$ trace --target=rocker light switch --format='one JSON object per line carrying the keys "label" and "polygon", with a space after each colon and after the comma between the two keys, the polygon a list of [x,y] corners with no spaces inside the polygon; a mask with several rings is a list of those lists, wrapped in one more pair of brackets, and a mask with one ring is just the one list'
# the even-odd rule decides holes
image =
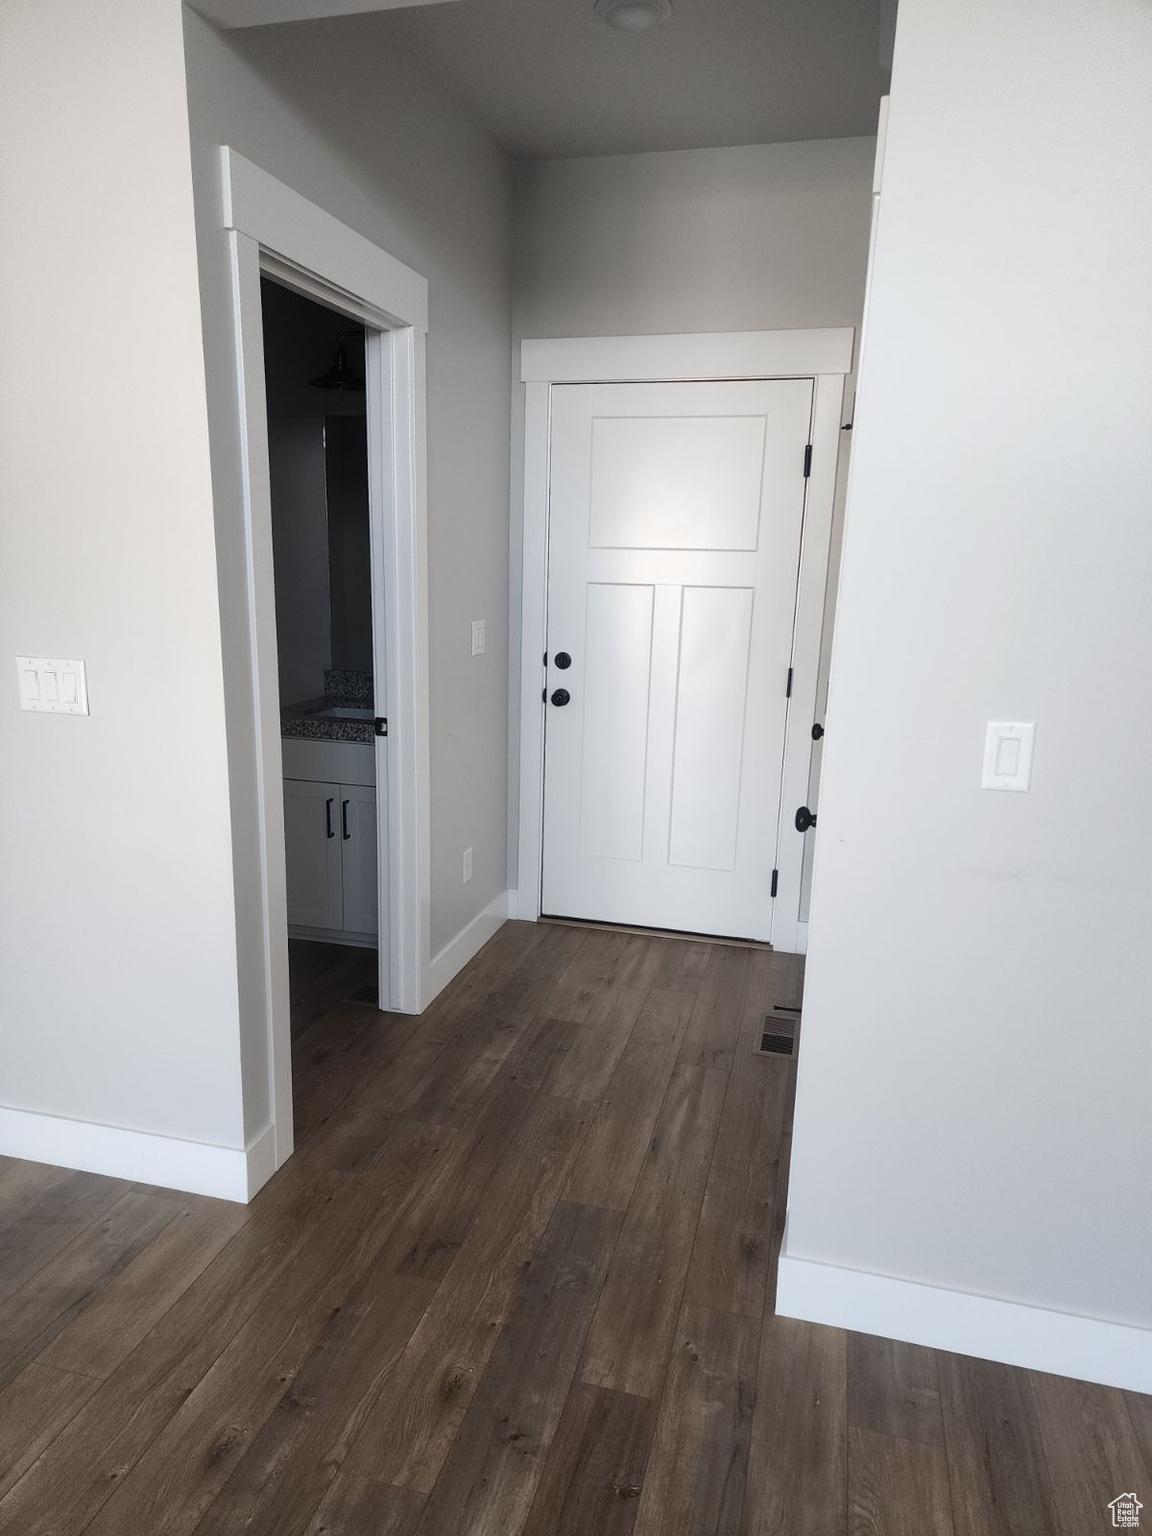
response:
{"label": "rocker light switch", "polygon": [[82,660],[35,657],[17,657],[17,670],[22,710],[87,715],[89,711],[85,664]]}
{"label": "rocker light switch", "polygon": [[1035,723],[989,722],[987,726],[983,767],[982,788],[987,789],[1022,792],[1029,791],[1035,728]]}

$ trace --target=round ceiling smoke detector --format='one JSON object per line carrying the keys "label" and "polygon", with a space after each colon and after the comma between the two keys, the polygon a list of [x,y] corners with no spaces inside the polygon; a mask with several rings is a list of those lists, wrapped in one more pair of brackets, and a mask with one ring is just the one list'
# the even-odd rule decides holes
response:
{"label": "round ceiling smoke detector", "polygon": [[666,20],[672,13],[671,0],[595,0],[594,13],[609,26],[617,30],[634,33],[650,30]]}

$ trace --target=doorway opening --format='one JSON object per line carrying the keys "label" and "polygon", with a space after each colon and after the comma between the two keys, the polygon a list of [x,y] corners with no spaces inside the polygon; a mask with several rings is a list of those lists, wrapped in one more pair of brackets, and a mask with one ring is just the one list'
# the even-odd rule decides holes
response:
{"label": "doorway opening", "polygon": [[365,326],[264,274],[261,283],[278,676],[281,709],[287,926],[293,1034],[307,1025],[330,995],[358,989],[389,999],[387,950],[379,952],[381,879],[378,825],[386,822],[386,784],[379,785],[375,750],[374,599],[372,578]]}

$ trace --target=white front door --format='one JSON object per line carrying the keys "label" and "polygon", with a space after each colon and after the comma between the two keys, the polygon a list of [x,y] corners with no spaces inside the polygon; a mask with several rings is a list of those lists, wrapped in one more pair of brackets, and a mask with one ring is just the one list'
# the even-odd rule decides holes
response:
{"label": "white front door", "polygon": [[764,940],[771,938],[771,885],[776,843],[813,387],[811,379],[744,382],[561,385],[552,388],[542,909],[545,914]]}

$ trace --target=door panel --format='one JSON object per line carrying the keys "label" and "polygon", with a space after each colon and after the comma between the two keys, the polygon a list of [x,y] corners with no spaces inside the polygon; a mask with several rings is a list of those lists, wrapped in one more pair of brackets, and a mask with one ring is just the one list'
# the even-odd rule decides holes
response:
{"label": "door panel", "polygon": [[[547,693],[566,688],[571,703],[546,707],[543,909],[550,914],[763,939],[770,937],[773,867],[804,494],[803,465],[811,418],[812,380],[559,386],[552,389]],[[571,654],[571,667],[560,671],[551,659],[561,650]]]}
{"label": "door panel", "polygon": [[653,587],[592,583],[587,586],[584,679],[580,705],[584,748],[580,789],[580,853],[585,856],[640,860],[642,854],[647,722],[651,659]]}
{"label": "door panel", "polygon": [[743,741],[754,592],[747,588],[684,588],[679,651],[669,861],[678,865],[732,871],[735,867]]}
{"label": "door panel", "polygon": [[765,431],[762,417],[601,417],[593,421],[589,544],[601,548],[754,549],[756,545]]}
{"label": "door panel", "polygon": [[372,787],[341,786],[341,839],[343,862],[343,928],[347,933],[376,934],[379,928],[378,913],[377,829],[376,794]]}
{"label": "door panel", "polygon": [[340,788],[336,784],[285,779],[284,790],[287,915],[290,926],[340,930],[343,925],[343,905],[339,822]]}

